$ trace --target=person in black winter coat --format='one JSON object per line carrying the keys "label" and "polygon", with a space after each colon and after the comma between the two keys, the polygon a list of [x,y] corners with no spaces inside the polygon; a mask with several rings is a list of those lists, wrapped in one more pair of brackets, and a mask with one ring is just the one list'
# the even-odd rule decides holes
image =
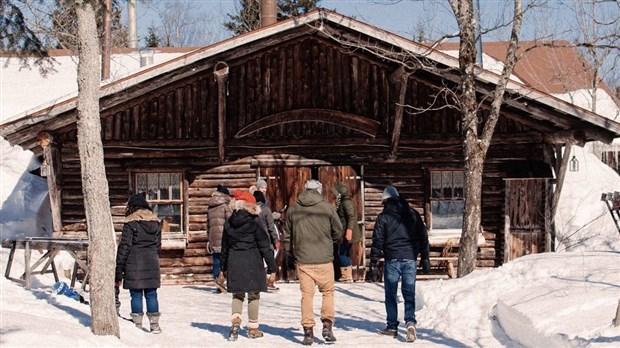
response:
{"label": "person in black winter coat", "polygon": [[371,262],[370,281],[376,281],[377,275],[377,264],[380,257],[384,256],[384,277],[385,305],[387,314],[386,318],[387,326],[378,333],[395,337],[398,333],[398,303],[397,292],[399,280],[402,277],[401,289],[405,307],[405,320],[407,333],[406,342],[413,342],[416,338],[415,298],[416,262],[417,257],[420,253],[424,272],[428,274],[429,264],[429,242],[426,228],[419,214],[409,206],[406,200],[400,197],[396,189],[392,186],[387,186],[384,191],[382,197],[384,208],[377,218],[373,232],[370,258]]}
{"label": "person in black winter coat", "polygon": [[235,198],[232,215],[225,224],[222,241],[221,270],[226,273],[228,291],[233,293],[232,308],[232,323],[229,336],[229,340],[233,341],[237,339],[240,327],[243,304],[246,292],[248,296],[248,338],[258,338],[264,336],[260,330],[258,321],[260,293],[267,291],[266,277],[262,262],[266,262],[269,273],[276,273],[276,265],[267,232],[263,227],[259,217],[260,208],[255,205],[256,201],[253,195],[248,192],[236,190],[234,194]]}
{"label": "person in black winter coat", "polygon": [[144,194],[134,194],[128,199],[125,222],[117,252],[116,263],[116,273],[115,280],[117,285],[123,284],[123,288],[129,289],[131,297],[131,317],[137,328],[142,328],[143,308],[143,296],[146,301],[147,314],[150,324],[150,330],[154,333],[162,333],[158,323],[160,315],[157,294],[157,290],[160,286],[160,271],[159,256],[161,248],[161,224],[157,216],[153,213],[146,200]]}

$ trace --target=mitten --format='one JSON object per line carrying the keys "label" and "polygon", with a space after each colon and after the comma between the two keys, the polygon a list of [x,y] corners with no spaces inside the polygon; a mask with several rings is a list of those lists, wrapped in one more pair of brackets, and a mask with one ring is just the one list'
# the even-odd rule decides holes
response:
{"label": "mitten", "polygon": [[428,256],[427,257],[423,257],[421,261],[422,266],[422,270],[425,275],[428,275],[430,272],[430,260]]}
{"label": "mitten", "polygon": [[295,269],[296,267],[296,260],[295,256],[291,253],[287,253],[286,257],[287,267],[290,269]]}
{"label": "mitten", "polygon": [[369,273],[368,278],[370,282],[376,282],[378,278],[378,266],[376,262],[371,262],[369,270]]}

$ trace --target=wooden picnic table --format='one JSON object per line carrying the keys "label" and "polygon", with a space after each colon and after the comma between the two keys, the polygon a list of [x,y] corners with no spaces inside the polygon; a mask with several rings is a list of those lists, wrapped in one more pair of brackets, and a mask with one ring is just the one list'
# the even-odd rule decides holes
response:
{"label": "wooden picnic table", "polygon": [[[30,289],[31,283],[31,275],[36,272],[36,268],[43,264],[39,274],[45,274],[50,266],[56,282],[60,280],[53,260],[60,251],[66,251],[75,261],[71,278],[71,287],[74,287],[77,276],[78,266],[86,273],[81,287],[84,291],[89,275],[89,268],[86,262],[80,259],[76,252],[88,250],[89,241],[85,239],[52,238],[40,237],[25,237],[27,238],[13,240],[7,239],[2,241],[2,247],[11,249],[5,273],[5,278],[23,284],[26,289]],[[24,249],[24,256],[25,260],[24,265],[25,270],[20,278],[11,277],[10,273],[15,252],[16,249]],[[31,265],[31,252],[33,249],[38,250],[45,250],[45,253],[35,263]]]}

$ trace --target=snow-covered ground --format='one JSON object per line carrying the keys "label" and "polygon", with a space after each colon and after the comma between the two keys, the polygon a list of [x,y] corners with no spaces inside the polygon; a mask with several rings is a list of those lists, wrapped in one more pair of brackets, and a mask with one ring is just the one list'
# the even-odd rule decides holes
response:
{"label": "snow-covered ground", "polygon": [[[620,345],[620,328],[612,326],[620,294],[620,252],[607,251],[603,252],[561,252],[526,256],[496,269],[477,270],[463,279],[418,282],[417,293],[418,346],[483,347],[616,347]],[[280,292],[261,294],[260,323],[266,337],[252,340],[246,337],[244,330],[237,343],[229,343],[226,339],[230,323],[231,295],[214,293],[214,287],[209,285],[165,286],[159,290],[162,334],[156,335],[136,329],[130,321],[120,319],[120,339],[110,336],[94,336],[90,330],[90,307],[70,298],[52,293],[53,275],[35,275],[31,291],[4,278],[0,279],[0,344],[4,347],[28,347],[45,345],[51,347],[98,347],[117,346],[156,347],[217,347],[231,344],[270,347],[298,346],[303,336],[300,324],[300,293],[298,283],[279,284]],[[336,321],[334,330],[339,346],[398,346],[404,343],[404,330],[401,325],[399,337],[395,339],[375,333],[385,324],[382,284],[356,283],[336,285]],[[121,296],[121,315],[129,317],[129,291],[123,290]],[[16,277],[23,269],[23,254],[18,253],[11,274]],[[315,295],[315,315],[319,322],[320,296]],[[2,271],[6,266],[8,251],[2,248]],[[320,323],[315,329],[315,335],[320,337]],[[398,318],[403,317],[401,304]],[[314,342],[322,344],[322,338]]]}
{"label": "snow-covered ground", "polygon": [[[620,297],[620,236],[604,203],[600,201],[600,193],[620,189],[620,177],[588,152],[576,147],[574,153],[580,162],[580,172],[568,172],[557,218],[559,252],[525,256],[495,269],[478,270],[461,279],[418,282],[417,291],[418,346],[483,347],[620,347],[620,328],[612,325]],[[0,278],[0,343],[3,347],[60,346],[97,347],[120,346],[184,347],[225,345],[230,320],[231,296],[214,293],[212,286],[164,286],[159,290],[162,332],[159,336],[137,330],[130,321],[120,320],[121,338],[94,336],[90,330],[90,307],[67,297],[52,295],[53,276],[36,274],[30,291],[4,278]],[[382,284],[367,283],[337,284],[335,333],[341,346],[395,346],[404,343],[404,332],[402,328],[398,339],[378,335],[376,331],[385,325]],[[19,151],[2,154],[2,189],[11,192],[3,203],[0,222],[1,239],[22,236],[14,233],[22,227],[45,225],[45,216],[26,210],[41,199],[27,171],[30,167]],[[300,324],[300,292],[297,284],[280,284],[280,293],[263,293],[261,301],[261,327],[265,332],[265,338],[251,340],[243,336],[234,344],[250,344],[254,346],[297,346],[303,336]],[[10,276],[17,277],[23,272],[24,254],[18,250]],[[127,290],[121,294],[123,316],[129,317],[129,298]],[[0,249],[1,273],[6,269],[8,249]],[[58,269],[68,269],[72,264],[65,258],[58,259]],[[317,293],[314,306],[318,321],[320,297]],[[42,254],[33,250],[33,259]],[[320,338],[320,325],[314,331]]]}

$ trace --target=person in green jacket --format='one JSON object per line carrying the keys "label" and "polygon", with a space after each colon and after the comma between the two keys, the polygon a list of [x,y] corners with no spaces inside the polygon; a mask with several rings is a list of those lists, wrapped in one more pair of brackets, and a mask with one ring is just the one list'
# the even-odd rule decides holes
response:
{"label": "person in green jacket", "polygon": [[301,304],[301,322],[304,332],[303,345],[311,345],[314,340],[313,328],[315,325],[313,309],[313,300],[316,286],[322,294],[321,319],[323,324],[322,335],[326,343],[332,343],[336,341],[332,328],[335,321],[334,300],[334,294],[333,243],[340,240],[343,236],[343,228],[339,218],[333,206],[324,200],[322,193],[322,185],[319,181],[311,179],[306,182],[305,189],[299,196],[296,203],[287,210],[284,232],[284,249],[287,254],[287,262],[291,268],[296,268],[302,295]]}
{"label": "person in green jacket", "polygon": [[[345,231],[344,237],[339,246],[339,252],[340,270],[341,276],[339,282],[351,282],[358,279],[358,272],[356,272],[356,278],[353,277],[352,262],[352,254],[358,258],[361,254],[359,253],[362,235],[358,223],[355,206],[350,196],[348,187],[344,182],[340,182],[332,186],[332,191],[336,197],[336,210]],[[361,263],[357,260],[355,260],[355,267]]]}

